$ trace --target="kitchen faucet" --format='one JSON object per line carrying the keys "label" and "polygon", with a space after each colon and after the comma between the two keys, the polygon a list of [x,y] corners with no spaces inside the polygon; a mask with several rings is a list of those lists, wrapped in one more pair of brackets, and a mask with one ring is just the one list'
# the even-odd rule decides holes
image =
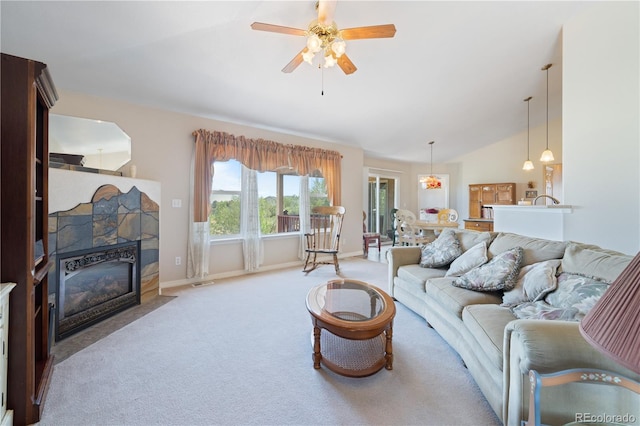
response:
{"label": "kitchen faucet", "polygon": [[544,194],[537,196],[533,201],[533,205],[536,205],[537,200],[541,198],[548,198],[552,200],[553,204],[560,204],[560,201],[552,196],[545,194]]}

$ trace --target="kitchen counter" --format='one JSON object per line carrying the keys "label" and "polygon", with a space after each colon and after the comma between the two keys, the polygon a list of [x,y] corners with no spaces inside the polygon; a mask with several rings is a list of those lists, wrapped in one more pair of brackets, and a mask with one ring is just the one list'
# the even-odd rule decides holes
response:
{"label": "kitchen counter", "polygon": [[499,232],[511,232],[537,238],[541,238],[560,241],[564,241],[564,220],[567,214],[571,214],[573,210],[572,205],[491,205],[494,213],[494,231]]}

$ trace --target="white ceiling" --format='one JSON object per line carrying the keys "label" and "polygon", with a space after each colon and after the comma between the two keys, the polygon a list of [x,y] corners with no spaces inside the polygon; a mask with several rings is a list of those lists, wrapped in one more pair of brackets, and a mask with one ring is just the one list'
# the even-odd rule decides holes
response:
{"label": "white ceiling", "polygon": [[359,70],[347,76],[337,67],[322,71],[303,62],[291,75],[280,71],[306,44],[302,37],[251,30],[250,24],[255,21],[305,29],[316,14],[314,1],[209,1],[205,2],[107,1],[24,1],[1,1],[1,51],[47,63],[57,88],[80,92],[161,108],[362,147],[367,156],[409,161],[429,160],[428,141],[435,140],[433,162],[445,162],[457,156],[525,130],[527,121],[525,97],[531,96],[531,126],[544,123],[546,103],[546,75],[541,66],[554,63],[549,72],[549,103],[551,119],[561,113],[561,25],[593,2],[527,1],[492,2],[476,1],[338,1],[334,18],[339,28],[395,23],[397,32],[394,38],[347,41],[347,54]]}

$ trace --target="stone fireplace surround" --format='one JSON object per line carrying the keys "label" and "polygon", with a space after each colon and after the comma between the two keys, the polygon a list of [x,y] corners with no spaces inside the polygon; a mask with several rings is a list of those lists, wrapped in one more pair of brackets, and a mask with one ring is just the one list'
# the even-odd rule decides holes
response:
{"label": "stone fireplace surround", "polygon": [[[159,294],[159,207],[160,187],[158,182],[113,176],[71,171],[50,169],[49,174],[50,211],[49,218],[49,251],[54,269],[58,263],[57,257],[72,252],[102,248],[108,248],[125,242],[139,241],[140,251],[140,258],[137,266],[140,274],[140,300],[143,304]],[[50,302],[54,301],[58,278],[55,270],[50,272]],[[138,187],[144,188],[144,193]],[[151,196],[159,201],[154,201]]]}

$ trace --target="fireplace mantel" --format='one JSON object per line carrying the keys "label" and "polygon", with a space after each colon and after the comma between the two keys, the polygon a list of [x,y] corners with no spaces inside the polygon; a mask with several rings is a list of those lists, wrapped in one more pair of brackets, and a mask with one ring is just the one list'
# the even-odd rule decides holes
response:
{"label": "fireplace mantel", "polygon": [[116,186],[121,192],[126,193],[135,185],[141,192],[146,193],[149,198],[160,205],[161,203],[161,187],[160,182],[142,179],[95,173],[90,173],[51,168],[49,170],[49,212],[54,212],[68,210],[77,206],[78,204],[88,202],[93,196],[96,190],[102,185],[109,184]]}

